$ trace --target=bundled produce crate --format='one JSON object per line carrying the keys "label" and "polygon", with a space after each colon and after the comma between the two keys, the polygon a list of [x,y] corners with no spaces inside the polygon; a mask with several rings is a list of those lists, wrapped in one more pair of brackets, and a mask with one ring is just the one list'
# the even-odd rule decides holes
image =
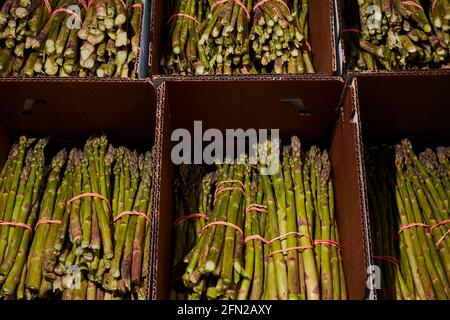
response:
{"label": "bundled produce crate", "polygon": [[[193,124],[195,120],[202,121],[203,131],[214,127],[224,133],[226,129],[264,129],[279,128],[282,144],[291,144],[291,137],[295,135],[300,138],[303,151],[314,145],[319,145],[321,150],[328,149],[331,168],[331,177],[334,190],[336,227],[340,238],[337,246],[341,249],[347,299],[362,299],[369,295],[366,289],[366,269],[371,263],[370,245],[366,230],[368,222],[363,205],[362,195],[364,191],[360,146],[357,134],[357,123],[353,123],[351,109],[347,109],[340,113],[336,109],[343,83],[337,78],[316,78],[300,81],[272,80],[264,80],[257,78],[233,81],[218,80],[200,81],[169,81],[161,83],[157,88],[159,105],[158,110],[158,120],[160,124],[160,138],[155,147],[161,155],[155,179],[157,186],[154,190],[155,204],[152,299],[166,299],[173,296],[169,296],[177,271],[173,267],[175,245],[180,246],[179,238],[184,238],[177,226],[180,220],[175,218],[180,214],[174,191],[174,185],[177,172],[182,169],[174,165],[170,157],[174,145],[171,141],[172,130],[183,128],[194,134]],[[238,184],[229,186],[224,182],[223,187],[232,188],[231,197],[239,197]],[[188,176],[189,181],[194,180],[196,172],[202,172],[201,166],[190,165],[193,173]],[[271,298],[286,299],[279,287]],[[316,297],[309,296],[304,298],[333,298],[320,290]],[[211,215],[209,221],[203,221],[204,225],[223,220]],[[205,292],[189,291],[194,296],[205,298]],[[226,234],[236,231],[233,226],[226,225]],[[237,89],[244,81],[246,85],[246,93]],[[200,197],[200,191],[193,186],[193,193]],[[187,204],[187,215],[199,212],[191,212]],[[274,209],[267,207],[270,217]],[[233,268],[233,266],[221,264],[223,268]],[[209,230],[221,230],[210,225]],[[290,238],[290,245],[298,240]],[[227,292],[228,297],[234,297],[232,292]],[[315,235],[315,240],[321,240],[319,236]],[[329,92],[321,96],[319,92]],[[213,293],[211,288],[209,293],[211,298]],[[325,245],[329,249],[337,248]],[[219,203],[224,200],[219,196]],[[235,233],[237,241],[239,232]],[[227,194],[219,190],[219,194]],[[268,234],[266,240],[271,239]],[[259,93],[266,92],[265,96]]]}
{"label": "bundled produce crate", "polygon": [[[361,121],[363,139],[365,150],[366,203],[371,221],[372,247],[374,251],[374,263],[381,269],[375,275],[378,297],[385,299],[449,299],[449,278],[450,266],[448,260],[448,222],[449,216],[448,195],[448,148],[450,140],[450,132],[446,120],[449,115],[449,110],[445,104],[447,84],[450,78],[438,73],[425,75],[405,74],[361,75],[356,78],[346,92],[345,105],[352,105]],[[372,91],[375,85],[378,91]]]}
{"label": "bundled produce crate", "polygon": [[449,25],[450,11],[447,1],[416,0],[412,1],[358,1],[339,1],[340,31],[340,51],[343,56],[345,67],[348,71],[379,71],[420,70],[448,68],[450,60],[450,29]]}
{"label": "bundled produce crate", "polygon": [[[153,162],[157,155],[151,153],[155,138],[155,95],[145,81],[127,82],[115,81],[107,82],[105,93],[105,81],[91,81],[88,87],[85,81],[23,81],[5,81],[0,89],[4,99],[0,105],[0,163],[2,170],[1,258],[0,292],[3,299],[33,299],[37,298],[81,300],[128,299],[146,299],[147,295],[151,238]],[[20,175],[21,179],[14,184],[11,173]],[[17,94],[25,87],[28,95]],[[101,100],[91,98],[105,95]],[[33,193],[19,191],[33,189]]]}
{"label": "bundled produce crate", "polygon": [[134,0],[127,1],[117,0],[92,0],[88,1],[62,0],[24,0],[20,1],[4,0],[0,2],[0,76],[5,77],[15,76],[20,77],[58,76],[63,77],[142,78],[147,76],[146,64],[139,61],[147,61],[149,24],[148,19],[150,1]]}
{"label": "bundled produce crate", "polygon": [[152,7],[152,34],[150,54],[150,69],[153,76],[165,74],[172,75],[185,75],[278,74],[325,73],[330,75],[336,72],[336,54],[334,26],[333,1],[273,1],[180,1],[166,0],[164,1],[154,1]]}

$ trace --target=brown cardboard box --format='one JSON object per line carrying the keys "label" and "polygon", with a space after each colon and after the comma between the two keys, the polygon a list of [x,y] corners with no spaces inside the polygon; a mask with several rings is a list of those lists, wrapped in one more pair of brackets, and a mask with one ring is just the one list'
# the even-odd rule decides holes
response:
{"label": "brown cardboard box", "polygon": [[[318,1],[310,1],[309,16],[310,39],[313,55],[313,63],[316,72],[331,75],[335,74],[337,70],[336,59],[336,54],[334,14],[334,0],[322,0]],[[160,61],[163,48],[166,40],[167,24],[169,17],[169,13],[167,13],[167,5],[170,0],[161,0],[157,1],[152,1],[151,16],[152,29],[150,40],[149,61],[150,75],[153,76],[161,75]]]}
{"label": "brown cardboard box", "polygon": [[156,166],[154,196],[154,248],[152,256],[153,276],[151,299],[168,299],[171,270],[173,211],[173,185],[175,168],[171,160],[171,133],[174,128],[185,128],[192,131],[194,120],[202,120],[203,130],[216,127],[222,131],[228,128],[280,129],[280,136],[285,141],[293,134],[297,134],[306,146],[316,144],[329,149],[333,168],[336,204],[336,215],[340,232],[349,299],[363,299],[366,295],[366,270],[371,261],[371,250],[367,233],[368,223],[363,197],[364,191],[359,133],[359,124],[354,122],[352,104],[347,105],[339,115],[336,108],[344,83],[338,78],[312,78],[299,81],[278,80],[274,81],[256,77],[250,80],[240,81],[213,80],[173,81],[162,82],[157,88],[158,106],[158,129],[156,149],[161,156]]}

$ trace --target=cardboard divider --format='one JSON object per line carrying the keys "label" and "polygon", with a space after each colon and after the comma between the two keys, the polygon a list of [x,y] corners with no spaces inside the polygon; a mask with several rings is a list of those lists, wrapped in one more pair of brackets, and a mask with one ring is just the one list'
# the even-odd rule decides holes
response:
{"label": "cardboard divider", "polygon": [[[172,143],[171,138],[172,129],[183,128],[193,132],[193,120],[201,120],[203,129],[216,128],[223,132],[226,128],[239,129],[279,129],[282,142],[289,143],[291,135],[297,134],[305,147],[316,144],[329,150],[333,167],[333,174],[336,202],[336,214],[342,243],[348,293],[349,299],[365,299],[366,270],[370,259],[370,244],[367,240],[366,231],[367,219],[364,209],[362,168],[359,137],[356,124],[351,121],[351,110],[346,109],[339,116],[336,109],[344,82],[338,78],[291,81],[277,81],[261,80],[245,81],[245,87],[238,81],[233,82],[212,80],[198,82],[172,81],[162,82],[158,87],[158,117],[160,136],[156,145],[161,155],[155,176],[159,184],[154,187],[154,249],[152,253],[153,265],[152,299],[167,299],[171,277],[173,216],[173,186],[175,171],[171,158]],[[260,91],[250,90],[254,87]]]}
{"label": "cardboard divider", "polygon": [[[316,72],[331,75],[335,74],[337,70],[336,55],[337,55],[335,39],[335,33],[334,0],[322,0],[318,1],[309,1],[309,23],[310,39],[313,55],[313,63]],[[149,59],[150,73],[151,76],[161,75],[163,73],[160,67],[160,61],[167,39],[167,22],[171,13],[168,13],[167,7],[170,0],[161,0],[157,1],[152,1],[151,16],[152,29],[150,41]],[[228,76],[218,76],[226,79]]]}

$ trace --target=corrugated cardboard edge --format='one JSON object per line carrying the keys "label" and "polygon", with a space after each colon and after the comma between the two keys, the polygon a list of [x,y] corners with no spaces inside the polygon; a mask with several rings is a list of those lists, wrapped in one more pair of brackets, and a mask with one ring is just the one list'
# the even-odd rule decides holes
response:
{"label": "corrugated cardboard edge", "polygon": [[144,79],[119,78],[111,78],[89,77],[7,77],[3,78],[0,78],[0,83],[5,82],[47,82],[51,83],[58,82],[77,82],[100,83],[107,83],[111,82],[126,83],[149,83],[151,86],[152,82],[148,78]]}
{"label": "corrugated cardboard edge", "polygon": [[[337,44],[338,34],[336,28],[337,23],[335,16],[335,0],[328,0],[330,9],[330,17],[329,26],[331,29],[331,47],[330,49],[332,53],[332,73],[325,73],[329,76],[334,75],[340,75],[337,73],[338,71],[337,63],[338,59]],[[154,4],[157,0],[151,0],[150,11],[150,33],[148,63],[149,77],[154,81],[156,81],[155,78],[161,77],[164,75],[153,75],[152,68],[153,58],[154,44],[154,22],[155,8]],[[177,77],[185,77],[187,81],[192,77],[203,77],[201,76],[174,76]],[[233,76],[236,77],[245,77],[248,75]],[[221,75],[217,75],[215,76],[221,77]],[[162,38],[164,42],[164,35]]]}
{"label": "corrugated cardboard edge", "polygon": [[157,269],[158,244],[159,227],[160,205],[160,196],[162,157],[163,134],[164,124],[165,105],[166,89],[166,83],[164,81],[156,87],[156,98],[157,102],[156,115],[155,138],[155,152],[156,156],[154,162],[154,172],[152,192],[153,196],[152,202],[153,208],[152,226],[151,251],[149,257],[149,272],[148,281],[147,300],[156,300],[156,285],[155,276],[158,270]]}
{"label": "corrugated cardboard edge", "polygon": [[[364,146],[362,132],[362,124],[360,114],[359,100],[357,79],[355,78],[345,90],[350,90],[352,101],[352,112],[351,119],[355,127],[355,140],[358,145],[357,151],[358,165],[358,173],[361,198],[362,218],[363,234],[365,241],[365,262],[367,267],[374,265],[373,258],[372,242],[369,211],[366,181],[366,172],[364,160]],[[376,290],[367,288],[367,295],[366,297],[376,301],[377,297]]]}

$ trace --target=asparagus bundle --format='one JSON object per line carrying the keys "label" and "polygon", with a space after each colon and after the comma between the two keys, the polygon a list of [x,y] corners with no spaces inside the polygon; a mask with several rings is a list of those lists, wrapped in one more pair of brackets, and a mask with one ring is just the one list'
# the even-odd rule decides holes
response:
{"label": "asparagus bundle", "polygon": [[[46,140],[41,140],[34,148],[35,157],[30,149],[24,157],[26,150],[33,141],[22,137],[18,145],[14,146],[1,174],[0,186],[3,194],[0,203],[4,213],[0,221],[23,223],[13,227],[5,223],[1,224],[2,249],[5,253],[0,269],[5,271],[2,275],[2,294],[5,298],[16,299],[50,298],[102,300],[121,299],[145,299],[145,292],[148,280],[148,266],[151,235],[150,222],[152,207],[151,193],[153,156],[151,152],[141,155],[124,147],[116,148],[112,147],[105,136],[90,138],[86,143],[83,151],[75,148],[71,150],[68,157],[65,150],[60,151],[53,159],[47,175],[43,174],[43,150]],[[7,236],[16,229],[22,231],[25,235]],[[32,239],[23,226],[36,230]],[[22,170],[20,183],[15,181]],[[39,188],[41,179],[45,188]],[[18,250],[16,241],[22,241]]]}
{"label": "asparagus bundle", "polygon": [[[196,241],[192,248],[185,246],[180,250],[181,243],[176,242],[176,270],[181,269],[180,264],[184,263],[183,286],[176,276],[172,286],[171,299],[253,299],[346,299],[346,288],[336,220],[334,214],[334,198],[331,177],[331,165],[326,151],[321,152],[314,146],[307,154],[302,154],[299,139],[293,136],[291,144],[284,148],[282,156],[268,156],[266,152],[262,152],[257,166],[252,166],[246,156],[241,157],[237,163],[226,163],[218,165],[216,170],[204,176],[201,186],[201,192],[192,193],[192,198],[177,199],[177,204],[193,202],[197,205],[191,208],[176,206],[178,215],[182,215],[176,222],[176,239],[188,238],[189,224],[200,224],[200,232],[195,232],[193,237]],[[264,175],[266,163],[276,163],[278,171],[272,175]],[[259,146],[264,151],[276,146],[276,141]],[[194,213],[198,209],[203,216]],[[184,253],[184,259],[180,258],[180,252]]]}
{"label": "asparagus bundle", "polygon": [[246,0],[211,0],[207,1],[181,0],[173,0],[169,6],[168,33],[166,43],[166,48],[160,63],[165,73],[186,75],[187,74],[249,74],[266,73],[273,74],[314,72],[311,60],[311,50],[308,39],[308,26],[307,22],[309,1],[305,0],[301,2],[295,0],[291,3],[284,1],[264,0],[260,1]]}
{"label": "asparagus bundle", "polygon": [[[374,172],[370,174],[375,176],[380,174],[384,176],[376,188],[380,188],[380,192],[376,189],[368,189],[372,205],[372,219],[378,220],[374,225],[377,241],[376,249],[381,251],[381,255],[375,257],[392,265],[382,264],[383,277],[386,290],[381,291],[383,297],[390,299],[437,299],[444,300],[449,299],[450,279],[450,244],[448,236],[449,206],[448,202],[449,188],[448,148],[438,148],[437,155],[430,148],[417,156],[412,149],[411,143],[407,140],[403,140],[401,144],[395,145],[395,158],[392,148],[375,149],[371,154],[369,167]],[[385,236],[390,238],[389,243],[379,246]],[[398,233],[398,241],[393,236],[394,232]],[[386,217],[387,225],[383,221],[381,217]]]}
{"label": "asparagus bundle", "polygon": [[32,227],[35,221],[38,211],[43,179],[45,174],[44,161],[44,149],[47,143],[46,139],[39,140],[33,147],[34,139],[28,139],[24,136],[14,145],[1,174],[0,185],[1,192],[0,207],[0,283],[1,296],[12,300],[16,295],[23,298],[24,292],[23,275],[26,271],[25,261],[31,239]]}
{"label": "asparagus bundle", "polygon": [[388,1],[358,0],[360,1],[342,1],[344,20],[344,37],[346,45],[348,70],[397,70],[440,68],[449,67],[450,63],[449,47],[450,43],[450,6],[448,0],[440,0]]}
{"label": "asparagus bundle", "polygon": [[0,76],[65,76],[135,77],[135,66],[139,50],[141,13],[142,5],[140,0],[99,0],[95,1],[57,0],[40,1],[36,0],[5,0],[0,7]]}

